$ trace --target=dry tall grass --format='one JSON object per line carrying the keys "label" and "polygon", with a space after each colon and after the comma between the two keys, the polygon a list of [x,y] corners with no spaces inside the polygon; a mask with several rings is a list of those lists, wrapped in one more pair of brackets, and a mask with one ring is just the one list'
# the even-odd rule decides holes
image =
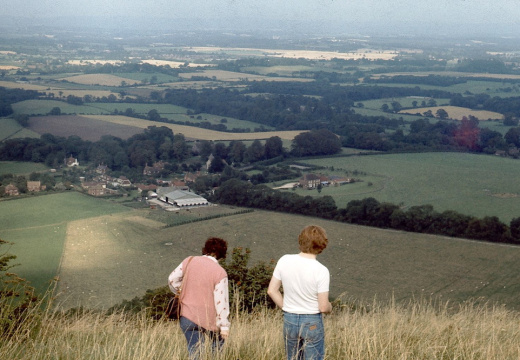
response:
{"label": "dry tall grass", "polygon": [[[326,336],[326,359],[401,359],[520,359],[520,339],[519,314],[499,307],[465,304],[454,310],[442,305],[418,301],[408,305],[383,305],[375,303],[368,308],[339,310],[325,318]],[[20,328],[15,337],[0,336],[0,359],[187,359],[187,352],[184,338],[176,322],[154,322],[141,315],[116,314],[110,316],[97,312],[79,313],[73,316],[65,316],[47,310],[40,318],[34,317]],[[234,314],[230,338],[221,353],[213,354],[207,349],[203,359],[282,359],[284,355],[282,336],[282,317],[279,311],[264,310],[253,314]]]}

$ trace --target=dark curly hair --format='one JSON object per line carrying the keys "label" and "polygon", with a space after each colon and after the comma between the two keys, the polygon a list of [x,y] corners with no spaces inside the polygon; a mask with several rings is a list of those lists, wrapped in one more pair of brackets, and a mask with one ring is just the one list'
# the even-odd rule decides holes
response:
{"label": "dark curly hair", "polygon": [[202,249],[202,255],[214,255],[217,260],[224,259],[226,258],[227,248],[227,242],[223,239],[215,237],[211,237],[206,240],[204,247]]}

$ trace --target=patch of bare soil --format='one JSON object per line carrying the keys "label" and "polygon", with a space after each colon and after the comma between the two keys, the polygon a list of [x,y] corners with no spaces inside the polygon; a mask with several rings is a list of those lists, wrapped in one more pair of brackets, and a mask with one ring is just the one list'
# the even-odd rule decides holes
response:
{"label": "patch of bare soil", "polygon": [[103,135],[113,135],[125,140],[144,131],[140,128],[98,120],[83,116],[64,115],[58,116],[49,116],[31,117],[29,121],[29,129],[40,134],[48,133],[57,136],[67,137],[73,135],[81,137],[83,140],[94,141],[99,141]]}
{"label": "patch of bare soil", "polygon": [[516,198],[520,196],[520,195],[515,193],[495,193],[491,195],[494,197],[501,198],[505,199],[514,198]]}

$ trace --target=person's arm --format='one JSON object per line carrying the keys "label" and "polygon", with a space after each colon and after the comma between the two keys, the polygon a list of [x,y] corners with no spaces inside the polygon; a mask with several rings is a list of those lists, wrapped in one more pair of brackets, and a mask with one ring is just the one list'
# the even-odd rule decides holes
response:
{"label": "person's arm", "polygon": [[319,311],[322,313],[328,314],[332,312],[332,305],[329,300],[329,292],[321,292],[323,293],[318,293],[318,303]]}
{"label": "person's arm", "polygon": [[168,284],[170,289],[174,294],[178,293],[182,283],[183,274],[182,263],[169,275],[168,282]]}
{"label": "person's arm", "polygon": [[267,293],[278,307],[283,308],[283,296],[280,291],[280,288],[282,284],[281,280],[278,279],[273,276],[268,287]]}
{"label": "person's arm", "polygon": [[229,301],[228,278],[224,277],[215,287],[214,292],[214,303],[217,316],[216,319],[216,325],[220,330],[220,334],[222,338],[227,339],[229,335],[229,331],[230,323],[228,319],[230,311],[229,306]]}

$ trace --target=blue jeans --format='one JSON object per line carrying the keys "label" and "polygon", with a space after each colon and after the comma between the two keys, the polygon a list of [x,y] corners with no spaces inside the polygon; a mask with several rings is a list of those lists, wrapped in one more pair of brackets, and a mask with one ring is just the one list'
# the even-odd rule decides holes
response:
{"label": "blue jeans", "polygon": [[212,331],[206,330],[190,320],[186,318],[181,316],[180,319],[180,326],[182,331],[186,337],[189,355],[190,360],[195,360],[200,358],[201,346],[207,336],[212,342],[212,347],[213,351],[220,349],[224,345],[224,340],[219,333]]}
{"label": "blue jeans", "polygon": [[283,331],[284,335],[286,352],[288,360],[321,360],[324,358],[325,348],[324,342],[325,338],[324,328],[321,314],[295,314],[284,312],[284,327]]}

